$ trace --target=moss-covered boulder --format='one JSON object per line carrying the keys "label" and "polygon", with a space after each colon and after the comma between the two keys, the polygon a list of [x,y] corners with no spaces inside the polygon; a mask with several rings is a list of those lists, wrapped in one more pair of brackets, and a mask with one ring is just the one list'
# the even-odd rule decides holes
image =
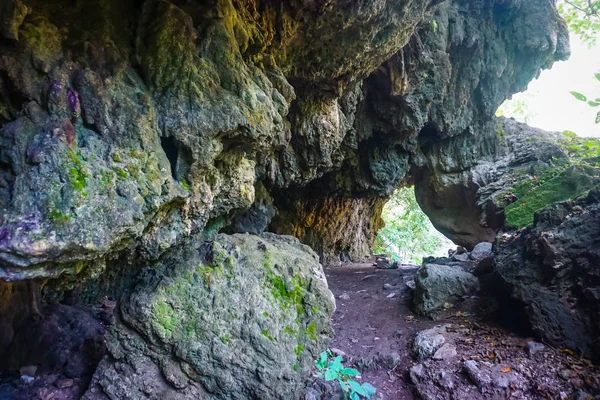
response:
{"label": "moss-covered boulder", "polygon": [[[192,242],[176,250],[170,251],[155,265],[148,267],[133,290],[122,296],[120,308],[122,317],[109,342],[110,356],[102,362],[94,377],[87,399],[104,394],[112,398],[167,398],[290,399],[297,398],[311,372],[318,354],[327,347],[333,335],[330,318],[335,308],[334,298],[328,288],[322,268],[315,253],[292,236],[260,235],[221,235],[213,242]],[[153,382],[147,382],[147,375],[154,375]]]}

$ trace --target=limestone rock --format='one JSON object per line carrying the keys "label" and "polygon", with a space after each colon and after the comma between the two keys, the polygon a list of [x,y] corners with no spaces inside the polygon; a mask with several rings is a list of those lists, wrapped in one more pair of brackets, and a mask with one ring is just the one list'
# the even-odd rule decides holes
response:
{"label": "limestone rock", "polygon": [[600,355],[600,349],[597,338],[600,332],[596,321],[600,320],[600,288],[591,277],[596,276],[596,256],[588,250],[594,248],[600,236],[600,193],[596,190],[581,200],[558,203],[536,214],[533,226],[522,231],[519,235],[499,237],[497,243],[496,278],[502,282],[507,290],[502,296],[509,296],[518,302],[511,304],[511,312],[521,309],[536,334],[554,347],[577,349],[590,358]]}
{"label": "limestone rock", "polygon": [[457,355],[457,351],[455,346],[451,344],[447,343],[446,343],[440,347],[434,354],[432,358],[436,360],[449,360],[453,358]]}
{"label": "limestone rock", "polygon": [[416,313],[427,315],[440,309],[447,303],[451,303],[461,299],[464,296],[475,294],[479,289],[479,283],[476,277],[469,273],[446,265],[426,264],[417,271],[415,278],[415,288],[413,301]]}
{"label": "limestone rock", "polygon": [[440,325],[417,333],[413,343],[412,350],[414,356],[420,361],[428,358],[445,343],[445,336],[447,325]]}
{"label": "limestone rock", "polygon": [[316,254],[293,238],[266,234],[259,236],[239,234],[230,236],[221,234],[211,245],[195,241],[169,252],[141,277],[137,285],[120,299],[120,308],[123,318],[112,334],[111,355],[103,361],[94,375],[90,389],[84,398],[93,399],[100,393],[120,398],[144,398],[142,394],[147,390],[145,380],[152,378],[152,392],[171,399],[206,398],[255,398],[284,399],[297,398],[306,384],[319,353],[327,347],[333,334],[330,320],[335,304]]}
{"label": "limestone rock", "polygon": [[493,257],[492,248],[492,243],[487,242],[483,242],[477,244],[469,254],[469,258],[476,261],[480,261],[484,259]]}
{"label": "limestone rock", "polygon": [[398,269],[398,263],[393,261],[390,257],[386,256],[378,256],[376,260],[377,268],[380,269]]}

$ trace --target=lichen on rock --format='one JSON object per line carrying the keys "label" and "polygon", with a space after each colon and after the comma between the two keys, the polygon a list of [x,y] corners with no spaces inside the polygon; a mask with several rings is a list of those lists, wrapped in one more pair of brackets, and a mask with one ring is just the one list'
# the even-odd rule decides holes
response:
{"label": "lichen on rock", "polygon": [[119,299],[122,319],[113,333],[109,345],[110,355],[95,374],[91,390],[85,398],[93,399],[99,393],[127,398],[137,398],[141,383],[119,388],[121,379],[113,376],[122,363],[135,363],[137,358],[156,366],[173,388],[163,393],[171,398],[189,398],[190,393],[206,398],[264,398],[283,399],[296,398],[306,379],[310,377],[312,366],[320,351],[328,345],[332,335],[330,316],[336,307],[328,288],[323,271],[314,252],[294,238],[267,234],[259,235],[238,234],[233,236],[219,235],[213,243],[193,240],[189,243],[166,253],[161,259],[145,269],[134,288]]}

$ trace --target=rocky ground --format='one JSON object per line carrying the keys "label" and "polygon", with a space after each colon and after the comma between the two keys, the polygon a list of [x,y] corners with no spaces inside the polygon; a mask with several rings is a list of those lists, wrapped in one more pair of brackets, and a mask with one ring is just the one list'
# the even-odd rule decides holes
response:
{"label": "rocky ground", "polygon": [[[600,398],[600,369],[568,350],[555,348],[536,342],[524,332],[521,336],[503,327],[495,302],[485,297],[472,296],[437,314],[434,319],[413,314],[412,291],[406,284],[414,278],[415,268],[406,266],[393,270],[380,270],[369,263],[327,268],[326,273],[330,288],[336,297],[337,307],[333,320],[336,335],[332,347],[344,354],[346,364],[354,366],[362,371],[362,381],[371,382],[378,390],[378,399],[507,399],[589,399]],[[315,391],[309,391],[309,395],[331,398],[322,385],[314,384]]]}

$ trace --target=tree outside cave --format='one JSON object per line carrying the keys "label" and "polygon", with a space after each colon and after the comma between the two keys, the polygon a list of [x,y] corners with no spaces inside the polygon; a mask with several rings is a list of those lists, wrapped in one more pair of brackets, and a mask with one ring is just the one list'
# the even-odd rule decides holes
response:
{"label": "tree outside cave", "polygon": [[385,226],[380,229],[374,243],[374,253],[379,254],[387,254],[395,261],[407,264],[421,264],[424,257],[431,256],[447,256],[447,250],[456,246],[452,242],[435,229],[428,218],[420,208],[415,198],[414,189],[405,187],[396,189],[384,207],[382,214]]}

